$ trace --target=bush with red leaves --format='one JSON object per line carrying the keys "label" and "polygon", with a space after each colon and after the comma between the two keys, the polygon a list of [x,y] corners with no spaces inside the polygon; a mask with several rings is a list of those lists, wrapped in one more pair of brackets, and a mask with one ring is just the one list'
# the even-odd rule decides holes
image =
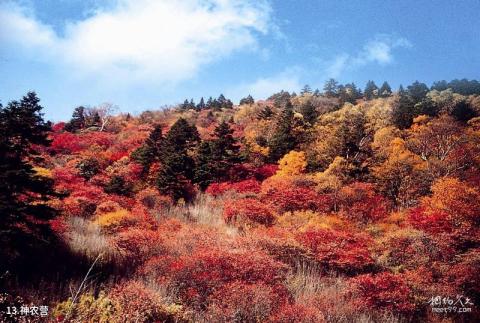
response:
{"label": "bush with red leaves", "polygon": [[91,146],[95,145],[98,146],[104,150],[105,150],[111,147],[115,142],[115,134],[107,132],[88,132],[81,135],[82,144],[83,143],[87,146]]}
{"label": "bush with red leaves", "polygon": [[244,199],[233,200],[229,200],[225,202],[224,207],[224,213],[223,213],[225,221],[229,223],[241,224],[244,223],[250,224],[255,223],[266,225],[271,225],[274,221],[275,218],[267,205],[256,199],[252,198],[242,198]]}
{"label": "bush with red leaves", "polygon": [[408,215],[408,220],[411,225],[416,228],[433,234],[446,233],[450,233],[453,229],[451,225],[448,220],[448,214],[444,212],[440,211],[432,212],[426,212],[425,207],[420,206],[415,208],[411,209]]}
{"label": "bush with red leaves", "polygon": [[67,132],[64,133],[55,133],[52,135],[53,139],[49,149],[54,153],[71,154],[76,153],[83,149],[83,146],[78,135]]}
{"label": "bush with red leaves", "polygon": [[116,234],[113,238],[112,243],[117,253],[122,260],[123,263],[128,264],[129,267],[136,266],[152,256],[165,252],[162,243],[162,239],[158,231],[139,229],[134,228]]}
{"label": "bush with red leaves", "polygon": [[228,284],[217,290],[208,298],[208,303],[207,316],[209,321],[220,322],[265,322],[272,314],[276,312],[281,305],[287,303],[288,299],[284,293],[279,293],[272,287],[260,282],[252,284],[237,281]]}
{"label": "bush with red leaves", "polygon": [[405,280],[402,276],[393,274],[388,272],[383,272],[375,275],[369,274],[362,275],[352,279],[353,289],[358,296],[357,302],[362,305],[377,310],[386,310],[398,313],[409,314],[415,310],[415,306],[413,302],[413,295]]}
{"label": "bush with red leaves", "polygon": [[327,322],[323,314],[316,308],[311,306],[307,306],[300,304],[285,304],[280,310],[267,320],[267,322],[276,323],[318,323]]}
{"label": "bush with red leaves", "polygon": [[52,131],[55,132],[59,132],[63,131],[65,126],[65,122],[59,122],[52,125]]}
{"label": "bush with red leaves", "polygon": [[297,241],[309,249],[315,256],[316,260],[328,269],[334,269],[349,274],[353,274],[367,271],[373,267],[374,261],[371,256],[369,249],[371,245],[371,241],[367,236],[341,230],[323,229],[312,229],[304,232],[298,233],[296,237]]}
{"label": "bush with red leaves", "polygon": [[115,312],[114,314],[118,321],[129,322],[175,322],[177,321],[174,316],[165,309],[161,296],[140,282],[134,281],[130,281],[116,286],[108,295],[108,299],[112,300],[115,307]]}
{"label": "bush with red leaves", "polygon": [[262,181],[269,177],[273,176],[278,170],[278,164],[267,164],[257,167],[251,164],[244,163],[246,164],[238,164],[229,169],[228,176],[231,181],[239,181],[252,178],[257,180]]}
{"label": "bush with red leaves", "polygon": [[331,209],[333,204],[329,195],[324,194],[320,194],[308,188],[298,187],[291,187],[293,188],[277,192],[268,196],[265,200],[280,213],[291,211],[306,210],[310,210],[322,212],[327,212]]}
{"label": "bush with red leaves", "polygon": [[254,284],[259,283],[271,288],[270,292],[275,294],[281,299],[288,297],[288,293],[282,282],[286,279],[287,269],[285,265],[271,259],[268,255],[252,251],[244,251],[238,252],[200,249],[191,254],[181,256],[170,264],[168,277],[171,290],[176,292],[181,299],[188,305],[205,309],[208,303],[208,298],[216,291],[226,286],[230,283],[237,282],[247,284]]}
{"label": "bush with red leaves", "polygon": [[342,188],[339,193],[339,203],[342,211],[350,218],[366,223],[378,220],[387,216],[389,209],[389,204],[385,198],[379,194],[376,193],[372,184],[366,183],[356,182]]}
{"label": "bush with red leaves", "polygon": [[218,196],[223,194],[227,191],[234,191],[240,193],[259,193],[261,188],[260,184],[257,180],[253,179],[249,179],[238,182],[233,182],[213,183],[207,188],[206,192],[214,196]]}

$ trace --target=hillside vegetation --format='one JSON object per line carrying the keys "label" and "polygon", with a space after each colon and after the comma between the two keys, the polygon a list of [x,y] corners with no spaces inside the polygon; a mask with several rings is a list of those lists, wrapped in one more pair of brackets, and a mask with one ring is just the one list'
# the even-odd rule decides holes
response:
{"label": "hillside vegetation", "polygon": [[[480,285],[480,84],[476,81],[435,82],[430,88],[419,82],[393,92],[386,82],[379,88],[371,81],[362,92],[353,84],[341,85],[330,79],[321,93],[306,86],[299,95],[282,91],[256,103],[249,95],[236,106],[222,95],[217,99],[202,100],[137,115],[114,114],[111,104],[91,108],[77,107],[68,122],[51,124],[43,120],[39,100],[33,92],[1,108],[0,179],[1,246],[0,285],[5,292],[0,298],[1,307],[23,304],[49,305],[50,320],[80,322],[398,322],[410,321],[451,322],[479,318]],[[472,313],[434,313],[429,301],[436,296],[458,299],[457,295],[473,303]],[[2,312],[0,322],[14,319]]]}

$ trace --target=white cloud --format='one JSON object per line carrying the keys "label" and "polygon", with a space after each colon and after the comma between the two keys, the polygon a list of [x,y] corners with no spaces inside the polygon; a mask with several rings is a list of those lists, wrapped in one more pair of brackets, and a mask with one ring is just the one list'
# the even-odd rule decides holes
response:
{"label": "white cloud", "polygon": [[67,24],[61,37],[51,27],[37,20],[31,12],[11,2],[0,6],[0,42],[14,44],[30,51],[32,55],[42,57],[51,64],[60,63],[82,74],[91,75],[113,81],[120,78],[167,82],[175,82],[193,77],[202,66],[240,50],[261,50],[258,40],[258,34],[266,34],[274,30],[271,20],[271,8],[267,0],[116,0],[113,5],[103,9],[99,8],[84,20]]}
{"label": "white cloud", "polygon": [[358,68],[371,63],[376,63],[381,65],[385,65],[394,62],[394,57],[392,51],[397,48],[411,48],[412,44],[405,38],[394,38],[388,35],[379,35],[374,39],[367,42],[357,54],[351,54],[343,53],[338,55],[327,63],[326,72],[329,77],[339,77],[345,70]]}
{"label": "white cloud", "polygon": [[282,90],[289,91],[299,91],[302,86],[300,82],[300,72],[299,68],[291,68],[272,76],[258,79],[251,83],[242,84],[227,91],[227,95],[236,98],[246,97],[249,93],[256,99],[265,99],[273,94]]}

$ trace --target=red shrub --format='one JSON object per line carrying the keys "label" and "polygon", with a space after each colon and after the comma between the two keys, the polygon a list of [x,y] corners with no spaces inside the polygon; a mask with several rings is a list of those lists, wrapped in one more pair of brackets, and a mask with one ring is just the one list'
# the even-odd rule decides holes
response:
{"label": "red shrub", "polygon": [[269,319],[268,322],[275,323],[318,323],[327,322],[323,314],[316,308],[311,306],[307,306],[300,304],[285,304],[282,308]]}
{"label": "red shrub", "polygon": [[448,220],[448,215],[444,212],[440,211],[432,212],[426,212],[425,208],[420,206],[413,209],[409,211],[408,219],[409,223],[416,228],[420,229],[427,232],[435,234],[442,233],[450,233],[453,229],[451,225]]}
{"label": "red shrub", "polygon": [[376,310],[382,309],[402,313],[409,313],[413,312],[415,308],[411,291],[403,277],[386,272],[383,272],[376,275],[366,274],[352,279],[354,291],[359,295],[358,301],[362,306],[366,306]]}
{"label": "red shrub", "polygon": [[283,290],[279,292],[275,291],[273,287],[261,283],[251,284],[236,281],[228,284],[213,293],[208,299],[208,307],[207,314],[210,320],[217,322],[264,322],[270,317],[272,313],[275,313],[280,306],[288,301],[288,297]]}
{"label": "red shrub", "polygon": [[116,310],[114,314],[118,321],[131,322],[174,322],[176,321],[174,317],[166,311],[161,296],[141,283],[136,281],[131,281],[119,284],[108,293],[108,298],[112,300]]}
{"label": "red shrub", "polygon": [[114,144],[115,140],[115,134],[114,134],[107,132],[87,132],[81,136],[82,143],[87,146],[90,146],[95,145],[100,147],[105,150],[112,146]]}
{"label": "red shrub", "polygon": [[370,254],[369,247],[371,243],[370,239],[366,236],[345,231],[326,229],[315,229],[297,234],[296,239],[303,245],[311,250],[317,260],[328,268],[338,270],[347,273],[358,273],[369,269],[375,264]]}
{"label": "red shrub", "polygon": [[264,180],[269,177],[273,176],[277,171],[278,169],[278,165],[276,164],[266,164],[262,166],[255,169],[254,172],[254,176],[259,180]]}
{"label": "red shrub", "polygon": [[238,182],[233,182],[213,183],[207,188],[206,192],[212,195],[217,196],[222,194],[229,190],[238,192],[239,193],[259,193],[261,188],[260,183],[253,179],[248,179]]}
{"label": "red shrub", "polygon": [[63,133],[59,133],[53,134],[53,140],[50,146],[50,150],[56,153],[70,154],[78,152],[84,148],[80,141],[79,136],[68,132]]}
{"label": "red shrub", "polygon": [[53,231],[58,234],[61,235],[67,231],[67,223],[66,225],[65,220],[63,217],[59,216],[49,221],[50,226]]}
{"label": "red shrub", "polygon": [[52,131],[55,132],[60,132],[64,130],[65,122],[58,122],[60,123],[56,123],[52,125]]}
{"label": "red shrub", "polygon": [[216,291],[230,283],[237,282],[242,282],[246,284],[253,284],[260,283],[272,288],[271,291],[283,298],[288,293],[281,283],[286,278],[287,270],[286,266],[273,260],[265,254],[261,254],[253,251],[231,252],[201,249],[191,254],[185,255],[176,260],[171,263],[169,278],[172,290],[178,292],[178,296],[184,300],[187,304],[204,307],[207,303],[207,299]]}
{"label": "red shrub", "polygon": [[130,266],[139,264],[153,256],[164,252],[162,244],[162,239],[158,231],[139,229],[133,228],[119,233],[115,235],[112,242],[116,251],[126,264]]}
{"label": "red shrub", "polygon": [[236,223],[240,223],[243,221],[263,224],[266,225],[270,225],[274,222],[274,217],[268,206],[256,199],[252,198],[242,198],[244,199],[226,201],[224,205],[224,218],[227,222]]}
{"label": "red shrub", "polygon": [[251,164],[245,163],[243,164],[238,164],[229,169],[228,174],[228,178],[232,181],[240,181],[253,178],[262,181],[269,177],[274,175],[278,169],[278,164],[267,164],[257,167]]}
{"label": "red shrub", "polygon": [[285,189],[276,189],[269,192],[263,196],[263,200],[278,212],[282,213],[290,211],[309,210],[324,212],[331,210],[333,204],[329,195],[323,194],[319,194],[312,189],[301,187],[290,187]]}
{"label": "red shrub", "polygon": [[385,217],[388,213],[389,207],[387,200],[382,196],[376,193],[372,184],[356,182],[342,188],[339,194],[339,200],[342,211],[349,217],[365,223],[378,220]]}

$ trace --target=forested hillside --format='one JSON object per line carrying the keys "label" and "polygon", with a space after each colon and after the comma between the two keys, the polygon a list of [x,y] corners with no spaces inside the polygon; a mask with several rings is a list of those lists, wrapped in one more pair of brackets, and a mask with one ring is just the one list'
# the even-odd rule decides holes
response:
{"label": "forested hillside", "polygon": [[[430,86],[417,82],[393,91],[386,81],[380,87],[370,80],[364,89],[330,80],[321,91],[305,86],[301,93],[279,92],[262,101],[247,95],[238,106],[223,96],[195,101],[188,99],[181,105],[134,115],[116,112],[111,104],[75,108],[69,121],[52,124],[43,120],[41,103],[33,92],[0,108],[0,211],[1,215],[0,282],[0,321],[15,321],[26,318],[7,314],[3,308],[28,304],[48,306],[48,320],[74,322],[397,322],[410,321],[453,322],[479,319],[480,278],[480,82],[467,80],[441,81]],[[433,308],[449,306],[447,298],[470,313],[437,313]]]}

